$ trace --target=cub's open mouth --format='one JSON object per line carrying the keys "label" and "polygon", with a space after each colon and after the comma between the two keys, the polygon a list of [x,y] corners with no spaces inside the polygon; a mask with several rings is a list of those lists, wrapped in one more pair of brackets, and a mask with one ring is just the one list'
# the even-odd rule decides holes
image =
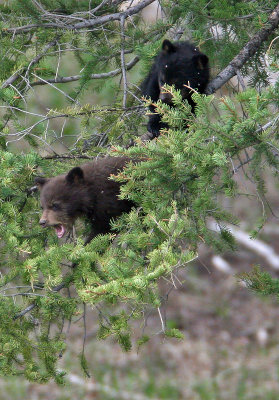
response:
{"label": "cub's open mouth", "polygon": [[56,232],[58,238],[62,238],[66,232],[66,231],[65,227],[61,224],[58,224],[54,226],[54,228]]}

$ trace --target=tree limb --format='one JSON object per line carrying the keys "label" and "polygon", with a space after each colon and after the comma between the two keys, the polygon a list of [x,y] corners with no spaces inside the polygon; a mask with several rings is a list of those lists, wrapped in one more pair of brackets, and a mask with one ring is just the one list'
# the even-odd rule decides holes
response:
{"label": "tree limb", "polygon": [[[63,77],[40,81],[36,81],[32,83],[30,83],[30,86],[44,85],[50,83],[48,84],[55,83],[66,83],[76,81],[80,79],[81,79],[82,75],[73,75],[75,76]],[[90,75],[90,79],[102,79],[110,77],[113,77],[120,74],[122,71],[121,67],[117,69],[109,72],[97,74],[92,74]],[[135,56],[130,62],[126,64],[126,70],[130,70],[139,60],[139,56]]]}
{"label": "tree limb", "polygon": [[74,24],[61,24],[52,22],[39,24],[32,24],[19,27],[11,28],[6,28],[1,31],[4,33],[12,33],[13,35],[17,34],[24,33],[31,31],[37,28],[52,29],[75,30],[79,30],[85,28],[91,28],[110,22],[118,20],[122,18],[126,18],[132,15],[136,14],[144,8],[156,0],[144,0],[133,7],[129,8],[125,11],[94,18],[81,22]]}
{"label": "tree limb", "polygon": [[265,27],[261,29],[258,33],[254,35],[250,41],[244,46],[237,56],[235,56],[225,69],[218,74],[209,84],[206,90],[206,94],[211,94],[213,93],[222,86],[230,79],[237,74],[237,71],[242,68],[245,63],[254,55],[261,45],[279,25],[279,3],[269,16],[268,21]]}
{"label": "tree limb", "polygon": [[[279,256],[271,246],[259,239],[251,239],[250,235],[246,232],[232,225],[226,225],[226,227],[233,235],[238,243],[242,246],[247,248],[256,254],[265,259],[268,264],[275,270],[279,270]],[[209,222],[209,228],[217,232],[220,232],[220,226],[214,222]]]}
{"label": "tree limb", "polygon": [[126,68],[124,51],[125,49],[125,31],[124,33],[125,25],[125,19],[123,15],[120,20],[121,32],[121,64],[123,83],[123,105],[124,109],[126,107],[127,95],[127,81]]}

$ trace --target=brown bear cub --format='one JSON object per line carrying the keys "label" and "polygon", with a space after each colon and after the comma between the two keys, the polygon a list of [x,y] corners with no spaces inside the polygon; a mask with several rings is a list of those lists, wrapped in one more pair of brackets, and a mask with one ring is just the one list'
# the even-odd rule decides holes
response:
{"label": "brown bear cub", "polygon": [[93,161],[74,168],[65,174],[50,178],[36,177],[35,182],[40,191],[40,198],[43,211],[41,218],[39,222],[42,227],[54,227],[58,238],[62,238],[71,228],[78,217],[83,216],[87,217],[91,224],[92,228],[86,242],[87,243],[98,234],[111,232],[110,223],[111,219],[119,216],[124,212],[129,212],[134,204],[131,201],[118,199],[121,184],[110,179],[108,179],[111,174],[116,174],[124,168],[125,164],[131,160],[126,157],[105,157],[103,158],[97,158]]}

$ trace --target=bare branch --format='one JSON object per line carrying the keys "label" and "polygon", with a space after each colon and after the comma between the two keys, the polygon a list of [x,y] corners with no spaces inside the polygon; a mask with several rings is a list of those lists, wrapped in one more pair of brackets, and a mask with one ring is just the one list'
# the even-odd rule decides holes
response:
{"label": "bare branch", "polygon": [[14,317],[15,320],[23,316],[29,312],[34,308],[37,306],[35,305],[37,304],[33,303],[27,307],[19,313]]}
{"label": "bare branch", "polygon": [[[85,357],[85,349],[87,334],[86,316],[86,303],[83,303],[83,307],[84,311],[83,316],[83,321],[84,333],[83,340],[82,353],[82,357],[86,358]],[[90,378],[90,376],[87,370],[84,367],[84,371],[88,378]]]}
{"label": "bare branch", "polygon": [[109,0],[104,0],[102,1],[101,2],[101,3],[93,9],[91,11],[90,9],[90,14],[93,15],[101,8],[109,2]]}
{"label": "bare branch", "polygon": [[[227,225],[226,228],[229,229],[234,236],[236,240],[240,245],[245,247],[266,260],[266,261],[274,270],[279,270],[279,256],[271,246],[259,239],[251,239],[249,234],[242,230],[231,225]],[[210,229],[219,232],[220,230],[220,226],[214,222],[210,222],[209,225]]]}
{"label": "bare branch", "polygon": [[[41,54],[37,55],[29,64],[26,70],[26,75],[32,66],[40,61],[50,48],[56,45],[58,38],[57,38],[47,44],[44,48]],[[20,70],[16,72],[3,83],[1,87],[2,89],[7,87],[13,83],[14,81],[18,79],[24,70],[24,68],[21,68]]]}
{"label": "bare branch", "polygon": [[79,154],[81,155],[68,155],[60,154],[62,155],[57,154],[59,155],[45,156],[41,157],[44,159],[62,159],[60,160],[67,159],[87,159],[92,160],[96,158],[95,156],[90,156]]}
{"label": "bare branch", "polygon": [[16,72],[11,76],[3,83],[1,87],[2,89],[7,87],[11,84],[19,77],[21,72],[22,72],[23,68],[20,69],[20,70]]}
{"label": "bare branch", "polygon": [[230,275],[236,274],[233,268],[231,266],[224,258],[219,255],[213,255],[211,259],[211,261],[214,267],[218,270],[225,274]]}
{"label": "bare branch", "polygon": [[[84,116],[89,116],[98,113],[102,113],[111,112],[120,113],[124,116],[134,111],[139,111],[143,110],[144,106],[139,105],[125,108],[119,107],[99,107],[77,112],[73,114],[67,113],[57,113],[54,115],[43,115],[29,112],[20,108],[6,105],[8,106],[0,106],[0,110],[3,108],[9,109],[14,112],[17,111],[21,112],[25,114],[33,115],[41,118],[29,126],[21,130],[14,133],[9,133],[10,140],[7,140],[6,143],[18,141],[22,139],[27,135],[32,135],[32,130],[41,124],[46,123],[48,124],[50,120],[65,118],[78,118]],[[37,135],[33,134],[36,139],[43,141],[43,143],[47,145],[55,155],[48,156],[45,158],[86,158],[90,159],[92,158],[87,156],[82,154],[71,156],[67,154],[60,155],[55,152],[54,148],[51,147],[48,142],[41,137]],[[5,134],[0,133],[0,137],[5,137]],[[60,139],[56,135],[56,140]],[[75,137],[77,135],[71,135]]]}
{"label": "bare branch", "polygon": [[58,88],[51,83],[46,81],[46,80],[40,77],[34,73],[31,74],[40,81],[46,83],[44,84],[49,84],[51,86],[59,92],[61,93],[67,98],[74,103],[79,105],[80,107],[81,105],[77,99],[74,99],[66,93],[59,88]]}
{"label": "bare branch", "polygon": [[39,10],[45,14],[47,13],[47,12],[39,2],[35,0],[33,0],[33,2],[36,6],[38,9]]}
{"label": "bare branch", "polygon": [[207,94],[211,94],[213,93],[222,86],[230,79],[237,74],[237,71],[242,68],[245,63],[254,55],[261,45],[279,25],[279,3],[269,16],[268,21],[265,27],[263,28],[256,34],[253,37],[242,49],[237,56],[235,56],[225,69],[218,74],[208,85],[206,91]]}
{"label": "bare branch", "polygon": [[[60,83],[66,83],[75,81],[79,80],[83,76],[79,75],[73,75],[75,76],[63,77],[40,81],[36,81],[32,83],[31,82],[31,86],[43,85],[47,84]],[[106,73],[94,74],[90,75],[90,79],[102,79],[110,77],[113,77],[120,74],[122,71],[121,67],[117,69]],[[126,70],[130,70],[139,60],[139,56],[135,56],[127,65],[126,63]]]}
{"label": "bare branch", "polygon": [[159,307],[157,308],[161,323],[162,327],[162,332],[165,332],[165,325],[161,312]]}
{"label": "bare branch", "polygon": [[126,18],[132,15],[136,14],[144,8],[156,0],[143,0],[135,6],[127,9],[126,11],[120,12],[99,17],[90,19],[85,21],[74,24],[55,23],[53,22],[38,24],[32,24],[19,27],[11,28],[7,28],[3,30],[3,33],[12,33],[13,35],[17,34],[24,33],[31,31],[37,28],[52,29],[74,30],[78,30],[86,28],[92,28],[113,21],[120,20],[122,16]]}
{"label": "bare branch", "polygon": [[123,97],[123,105],[124,109],[126,107],[127,95],[127,78],[126,73],[125,58],[124,54],[125,38],[125,34],[124,30],[125,24],[125,17],[123,16],[122,15],[120,20],[121,32],[121,65],[123,81],[123,92],[124,90]]}

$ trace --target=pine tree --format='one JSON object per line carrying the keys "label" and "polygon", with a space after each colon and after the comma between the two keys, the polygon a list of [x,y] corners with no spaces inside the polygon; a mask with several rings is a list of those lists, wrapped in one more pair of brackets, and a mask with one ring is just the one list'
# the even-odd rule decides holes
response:
{"label": "pine tree", "polygon": [[[264,201],[266,190],[263,171],[272,170],[277,178],[278,168],[278,127],[279,83],[269,84],[268,73],[278,72],[276,31],[279,20],[279,7],[277,1],[197,1],[179,0],[162,2],[162,17],[151,23],[143,21],[140,12],[155,0],[143,0],[135,4],[122,1],[54,0],[11,0],[0,5],[1,43],[1,78],[0,191],[0,263],[1,267],[0,310],[0,375],[23,375],[29,380],[43,382],[53,379],[61,383],[65,374],[57,369],[57,361],[66,349],[65,327],[67,321],[83,318],[86,332],[86,308],[93,308],[99,315],[99,339],[113,335],[124,350],[129,350],[136,340],[140,346],[149,339],[144,333],[140,339],[132,336],[131,322],[142,318],[148,307],[160,308],[163,300],[158,289],[158,283],[162,277],[171,276],[197,257],[197,246],[201,241],[218,251],[235,248],[234,237],[226,227],[226,222],[237,223],[237,218],[222,207],[221,196],[236,197],[241,195],[234,177],[241,170],[253,181],[260,201]],[[32,189],[35,175],[53,176],[101,153],[136,157],[140,162],[130,165],[114,179],[124,182],[120,197],[132,200],[139,206],[113,222],[114,234],[99,235],[84,247],[83,240],[87,225],[78,225],[76,241],[60,244],[52,232],[41,229],[38,223],[40,211],[38,197]],[[197,104],[195,117],[189,105],[173,87],[166,87],[173,95],[174,108],[158,101],[157,110],[169,127],[155,140],[143,143],[141,139],[146,130],[145,110],[148,103],[142,101],[138,87],[159,49],[164,37],[175,39],[191,39],[209,56],[213,75],[221,74],[209,84],[207,96],[194,93],[193,98]],[[214,91],[236,74],[241,88],[232,96],[216,98]],[[244,277],[255,288],[269,283],[265,275],[256,274],[260,285],[249,276]],[[175,329],[168,330],[162,318],[162,335],[181,338],[181,333]],[[217,221],[221,233],[213,232],[208,225],[209,220]],[[254,235],[262,227],[268,215],[264,213],[260,222],[254,226]],[[86,353],[81,349],[81,366],[87,374]],[[272,286],[272,292],[278,294],[278,283]],[[131,138],[136,144],[129,147]],[[243,83],[246,76],[249,84]]]}

